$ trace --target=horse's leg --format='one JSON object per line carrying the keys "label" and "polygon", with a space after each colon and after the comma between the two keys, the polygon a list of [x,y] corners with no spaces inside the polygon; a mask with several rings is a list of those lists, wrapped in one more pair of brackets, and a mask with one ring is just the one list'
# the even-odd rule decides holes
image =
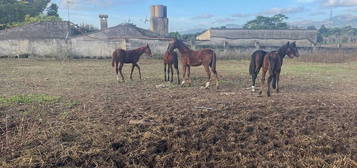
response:
{"label": "horse's leg", "polygon": [[122,81],[125,82],[124,75],[123,77],[122,69],[124,65],[123,63],[120,63],[119,67],[119,71],[122,78]]}
{"label": "horse's leg", "polygon": [[166,75],[167,75],[166,72],[166,66],[167,64],[165,62],[164,67],[164,81],[168,81],[165,79],[167,78]]}
{"label": "horse's leg", "polygon": [[271,84],[272,80],[273,79],[275,74],[270,74],[268,78],[267,85],[268,89],[267,92],[267,96],[270,97],[271,95],[271,90],[270,92],[271,88]]}
{"label": "horse's leg", "polygon": [[190,77],[190,65],[188,65],[187,68],[187,79],[189,83],[189,86],[191,86],[191,82],[192,84]]}
{"label": "horse's leg", "polygon": [[130,79],[133,80],[133,78],[132,77],[135,66],[135,64],[132,64],[132,67],[130,75]]}
{"label": "horse's leg", "polygon": [[281,71],[277,72],[276,77],[276,92],[279,93],[280,92],[279,87],[279,86],[280,72]]}
{"label": "horse's leg", "polygon": [[252,75],[252,92],[255,92],[256,79],[260,70],[261,66],[259,67],[257,67],[254,71]]}
{"label": "horse's leg", "polygon": [[175,67],[177,74],[178,85],[179,84],[180,84],[179,69],[178,66]]}
{"label": "horse's leg", "polygon": [[170,64],[171,74],[171,82],[173,82],[173,72],[174,74],[173,69],[173,64]]}
{"label": "horse's leg", "polygon": [[170,71],[171,71],[170,67],[171,65],[169,63],[167,69],[168,69],[167,74],[168,72],[168,77],[167,81],[170,81]]}
{"label": "horse's leg", "polygon": [[136,63],[135,65],[137,68],[139,72],[139,77],[141,81],[142,78],[141,71],[139,65]]}
{"label": "horse's leg", "polygon": [[219,81],[218,74],[215,68],[211,68],[211,70],[215,76],[216,82],[216,88],[219,89]]}
{"label": "horse's leg", "polygon": [[208,77],[208,81],[205,83],[205,88],[204,86],[205,89],[209,88],[211,80],[211,73],[208,65],[203,65]]}
{"label": "horse's leg", "polygon": [[187,71],[186,65],[183,65],[183,80],[181,84],[181,86],[184,86],[186,79],[186,69]]}
{"label": "horse's leg", "polygon": [[265,78],[268,68],[264,67],[263,68],[263,69],[261,81],[261,87],[262,87],[260,92],[259,93],[259,94],[263,94],[262,93],[265,88]]}
{"label": "horse's leg", "polygon": [[118,83],[119,81],[119,69],[118,62],[115,63],[115,67],[117,79]]}

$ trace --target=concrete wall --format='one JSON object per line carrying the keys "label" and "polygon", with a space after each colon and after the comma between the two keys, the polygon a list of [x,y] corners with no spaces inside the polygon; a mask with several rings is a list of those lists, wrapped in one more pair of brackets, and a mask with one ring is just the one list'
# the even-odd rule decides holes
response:
{"label": "concrete wall", "polygon": [[29,55],[37,57],[56,58],[61,58],[66,57],[67,47],[68,46],[65,41],[66,40],[58,39],[46,39],[28,40],[22,39],[24,40],[1,40],[0,43],[0,57],[13,57],[25,55]]}
{"label": "concrete wall", "polygon": [[[152,51],[153,56],[157,58],[161,58],[166,50],[170,41],[161,39],[128,39],[105,41],[96,39],[74,38],[69,40],[59,39],[40,39],[28,40],[24,39],[8,40],[0,40],[0,57],[14,57],[24,55],[29,55],[34,57],[45,58],[65,59],[70,58],[94,58],[98,59],[105,58],[111,58],[113,51],[117,48],[133,49],[149,44]],[[191,44],[191,49],[210,48],[214,49],[220,59],[244,59],[249,58],[250,54],[257,49],[253,42],[237,41],[231,41],[224,43],[224,41],[216,42],[220,40],[215,40],[215,44],[209,41],[196,41]],[[334,52],[343,52],[348,54],[357,53],[357,48],[333,48],[304,46],[304,41],[297,41],[299,51],[301,55],[312,55],[312,53],[316,51],[321,55],[328,54]],[[271,41],[264,42],[260,41],[260,48],[267,51],[277,50],[285,41],[276,42],[275,46],[270,45],[275,43]]]}
{"label": "concrete wall", "polygon": [[161,57],[164,52],[166,51],[169,41],[163,40],[153,40],[137,39],[104,41],[95,39],[91,40],[84,39],[78,38],[74,38],[69,40],[59,39],[47,39],[25,40],[0,40],[0,57],[15,57],[23,55],[29,55],[35,57],[41,57],[61,59],[70,58],[111,58],[113,51],[118,48],[134,49],[145,45],[149,43],[153,55],[157,57]]}

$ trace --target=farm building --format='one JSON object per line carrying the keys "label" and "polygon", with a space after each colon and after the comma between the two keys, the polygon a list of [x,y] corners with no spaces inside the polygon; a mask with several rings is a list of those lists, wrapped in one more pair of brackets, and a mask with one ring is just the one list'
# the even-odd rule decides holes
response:
{"label": "farm building", "polygon": [[0,31],[0,57],[11,57],[24,55],[28,55],[40,57],[47,57],[56,58],[65,57],[78,58],[82,57],[89,58],[104,58],[111,57],[112,52],[117,48],[132,49],[147,44],[151,46],[153,54],[159,54],[163,53],[167,46],[170,39],[160,36],[160,35],[145,29],[139,28],[132,24],[121,24],[114,27],[103,29],[97,32],[88,34],[74,35],[70,31],[68,22],[59,21],[61,22],[41,22],[29,24],[24,26],[7,29]]}
{"label": "farm building", "polygon": [[288,41],[297,41],[298,46],[305,47],[310,47],[316,45],[317,41],[317,37],[318,33],[317,30],[258,30],[236,29],[209,29],[196,37],[199,43],[203,45],[224,46],[240,46],[244,47],[259,46],[273,47],[280,46]]}

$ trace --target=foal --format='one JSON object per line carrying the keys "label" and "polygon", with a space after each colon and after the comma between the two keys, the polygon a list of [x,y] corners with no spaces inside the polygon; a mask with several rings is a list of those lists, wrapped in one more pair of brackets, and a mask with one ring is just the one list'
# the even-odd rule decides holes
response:
{"label": "foal", "polygon": [[[176,51],[169,52],[170,44],[169,46],[163,57],[164,63],[164,80],[166,81],[170,81],[170,71],[171,73],[171,82],[173,82],[173,66],[172,68],[173,64],[176,70],[177,74],[178,85],[179,84],[180,84],[179,72],[178,65],[178,55]],[[168,67],[167,72],[166,70],[166,66]]]}
{"label": "foal", "polygon": [[112,67],[116,66],[115,67],[117,78],[118,82],[119,80],[119,73],[118,75],[119,71],[123,82],[125,82],[124,77],[122,71],[124,64],[132,63],[131,75],[130,73],[130,79],[133,80],[132,77],[133,71],[136,66],[139,72],[139,77],[141,81],[141,73],[139,65],[137,63],[139,60],[141,55],[145,53],[151,57],[152,57],[151,49],[150,48],[148,44],[147,45],[133,50],[116,49],[113,53],[112,58]]}
{"label": "foal", "polygon": [[274,90],[275,88],[278,94],[279,92],[279,81],[281,69],[283,62],[284,57],[287,55],[291,58],[300,56],[295,42],[291,43],[288,42],[277,51],[273,51],[266,54],[264,58],[263,65],[263,70],[261,82],[262,86],[262,90],[260,91],[260,95],[264,89],[265,77],[267,71],[269,70],[269,75],[267,83],[268,90],[267,91],[267,95],[269,98],[271,94],[270,91],[271,84]]}

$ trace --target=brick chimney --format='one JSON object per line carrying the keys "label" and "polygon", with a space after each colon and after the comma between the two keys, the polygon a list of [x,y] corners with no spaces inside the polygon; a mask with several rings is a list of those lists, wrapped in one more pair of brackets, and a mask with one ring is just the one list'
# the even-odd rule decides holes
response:
{"label": "brick chimney", "polygon": [[108,15],[101,14],[100,16],[99,14],[100,22],[100,29],[103,30],[107,29],[108,27],[108,20],[107,22],[108,18]]}

